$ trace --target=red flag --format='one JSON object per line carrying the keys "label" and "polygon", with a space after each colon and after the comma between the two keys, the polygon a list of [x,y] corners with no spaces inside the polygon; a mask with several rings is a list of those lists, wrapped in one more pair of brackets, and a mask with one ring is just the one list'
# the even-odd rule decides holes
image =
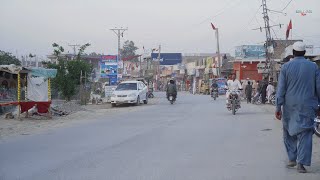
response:
{"label": "red flag", "polygon": [[215,26],[211,23],[211,25],[214,31],[215,30],[216,30]]}
{"label": "red flag", "polygon": [[292,21],[290,20],[288,27],[287,25],[286,35],[286,39],[288,39],[290,31],[292,28]]}

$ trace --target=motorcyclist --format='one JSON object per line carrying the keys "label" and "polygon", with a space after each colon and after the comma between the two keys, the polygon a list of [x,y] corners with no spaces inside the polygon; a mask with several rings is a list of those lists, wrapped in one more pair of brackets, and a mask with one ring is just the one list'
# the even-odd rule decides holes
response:
{"label": "motorcyclist", "polygon": [[234,74],[232,74],[232,79],[227,81],[227,87],[228,91],[226,93],[227,103],[227,107],[231,106],[230,105],[228,100],[231,92],[234,91],[236,91],[237,95],[237,99],[239,103],[240,106],[240,91],[238,90],[242,90],[242,86],[239,80],[236,79],[236,75]]}
{"label": "motorcyclist", "polygon": [[211,85],[211,93],[216,92],[218,92],[218,85],[216,79],[214,79]]}
{"label": "motorcyclist", "polygon": [[177,88],[175,83],[174,80],[171,79],[169,82],[169,85],[168,83],[166,93],[168,101],[169,100],[169,96],[171,93],[174,99],[175,100],[177,96]]}

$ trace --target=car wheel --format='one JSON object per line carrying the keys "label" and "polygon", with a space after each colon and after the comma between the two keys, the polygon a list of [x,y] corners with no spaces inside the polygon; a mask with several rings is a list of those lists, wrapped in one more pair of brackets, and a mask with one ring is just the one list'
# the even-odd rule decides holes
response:
{"label": "car wheel", "polygon": [[146,99],[144,100],[144,104],[148,104],[148,95],[146,95]]}
{"label": "car wheel", "polygon": [[117,105],[114,103],[111,104],[112,107],[116,107]]}
{"label": "car wheel", "polygon": [[138,101],[134,104],[137,106],[141,105],[140,104],[140,97],[138,95],[137,100]]}

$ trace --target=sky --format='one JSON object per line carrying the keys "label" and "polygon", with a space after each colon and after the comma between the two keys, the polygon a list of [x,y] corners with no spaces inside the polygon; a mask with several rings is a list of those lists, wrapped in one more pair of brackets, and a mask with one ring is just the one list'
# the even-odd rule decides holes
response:
{"label": "sky", "polygon": [[[117,54],[117,36],[109,29],[117,27],[129,28],[121,39],[121,44],[127,40],[133,40],[139,49],[136,53],[141,54],[161,45],[161,52],[198,53],[213,53],[217,50],[215,33],[211,27],[210,22],[219,28],[220,52],[234,54],[234,46],[250,44],[258,44],[262,45],[265,40],[265,32],[252,29],[264,26],[261,4],[261,0],[0,0],[0,50],[8,51],[19,56],[31,53],[41,57],[52,53],[53,49],[51,44],[55,42],[65,47],[66,51],[73,52],[69,44],[83,44],[88,43],[92,45],[86,50],[86,54],[92,52],[107,54]],[[320,0],[267,0],[267,5],[270,10],[279,11],[284,13],[269,12],[270,20],[270,25],[279,24],[284,24],[281,29],[277,27],[272,28],[271,33],[274,38],[284,39],[287,26],[291,18],[293,24],[292,39],[302,39],[308,44],[320,46],[320,17]],[[303,16],[296,11],[308,11],[307,15]]]}

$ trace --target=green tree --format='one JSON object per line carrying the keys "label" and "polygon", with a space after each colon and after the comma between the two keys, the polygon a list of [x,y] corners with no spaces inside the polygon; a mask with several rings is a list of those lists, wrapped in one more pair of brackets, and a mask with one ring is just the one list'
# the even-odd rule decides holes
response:
{"label": "green tree", "polygon": [[0,50],[0,65],[11,65],[9,64],[21,65],[21,62],[18,60],[20,59],[18,59],[10,53],[3,51]]}
{"label": "green tree", "polygon": [[92,70],[92,65],[82,60],[81,59],[81,55],[84,51],[90,44],[86,44],[80,47],[79,52],[79,53],[76,60],[67,61],[65,57],[61,54],[64,52],[64,48],[56,43],[55,42],[52,46],[55,48],[53,54],[57,57],[58,61],[58,64],[48,63],[48,67],[51,68],[57,69],[57,74],[56,78],[53,79],[53,87],[58,89],[58,91],[62,93],[63,97],[67,98],[65,99],[69,101],[70,101],[73,95],[74,96],[77,92],[77,86],[80,85],[80,81],[81,71],[84,77],[85,72],[86,74],[90,74]]}
{"label": "green tree", "polygon": [[[120,51],[121,58],[125,58],[129,57],[136,56],[136,50],[138,50],[138,47],[136,47],[133,41],[130,41],[128,40],[124,42],[122,50],[121,48]],[[134,61],[138,61],[138,58],[133,58],[135,59],[131,59]]]}
{"label": "green tree", "polygon": [[81,56],[84,52],[86,48],[90,46],[90,45],[91,44],[87,43],[85,44],[81,46],[80,46],[77,56],[76,60],[77,58],[77,60],[81,60]]}

